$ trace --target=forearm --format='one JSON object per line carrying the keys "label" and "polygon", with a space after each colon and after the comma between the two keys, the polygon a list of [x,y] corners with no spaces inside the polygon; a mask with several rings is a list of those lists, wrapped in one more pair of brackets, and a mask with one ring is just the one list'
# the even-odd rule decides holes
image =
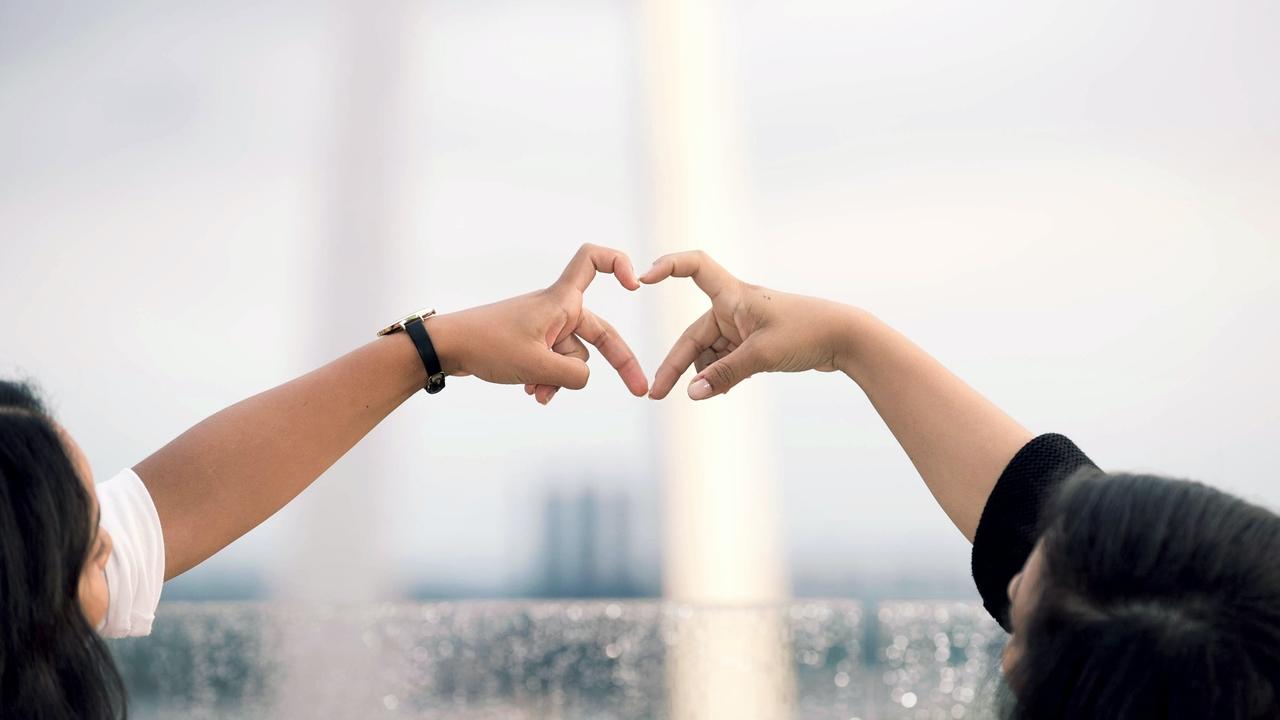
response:
{"label": "forearm", "polygon": [[897,331],[866,312],[849,307],[837,341],[837,366],[861,387],[917,469],[937,501],[966,538],[972,541],[984,506],[1000,474],[1017,451],[1033,438],[1031,433]]}
{"label": "forearm", "polygon": [[[272,515],[300,493],[404,401],[424,387],[428,374],[411,338],[397,332],[370,343],[302,377],[233,405],[198,424],[134,467],[156,506],[164,538],[166,580],[192,568]],[[580,248],[557,281],[549,287],[492,304],[432,317],[425,322],[445,375],[471,375],[487,382],[524,385],[545,405],[559,388],[583,388],[588,378],[586,342],[600,350],[634,395],[643,395],[649,388],[631,350],[608,323],[582,306],[582,295],[597,273],[614,273],[622,286],[635,291],[639,286],[629,259],[619,251],[588,244]]]}
{"label": "forearm", "polygon": [[699,369],[688,387],[691,399],[702,401],[725,393],[745,379],[762,372],[843,371],[860,385],[916,467],[940,505],[966,537],[973,540],[984,505],[1005,466],[1032,435],[911,342],[866,312],[828,301],[780,292],[740,281],[700,250],[663,255],[639,280],[650,285],[671,277],[691,277],[711,300],[712,307],[677,340],[655,376],[651,398],[663,399],[691,363]]}
{"label": "forearm", "polygon": [[[152,495],[164,534],[166,580],[192,568],[272,515],[301,492],[406,399],[422,388],[426,373],[411,341],[402,333],[380,338],[314,371],[224,409],[196,425],[140,463],[135,469]],[[433,324],[433,337],[440,334]]]}

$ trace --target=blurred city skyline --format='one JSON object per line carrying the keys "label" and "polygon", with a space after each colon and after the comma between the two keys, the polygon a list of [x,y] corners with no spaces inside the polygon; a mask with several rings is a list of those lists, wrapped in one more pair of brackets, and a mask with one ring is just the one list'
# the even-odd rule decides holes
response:
{"label": "blurred city skyline", "polygon": [[[427,304],[449,312],[548,285],[582,241],[619,247],[646,266],[659,249],[648,214],[647,108],[635,4],[544,0],[520,3],[233,2],[8,3],[0,7],[0,292],[0,374],[35,377],[104,480],[219,408],[301,373],[366,340],[387,320]],[[864,306],[889,321],[1034,431],[1065,432],[1107,469],[1145,470],[1199,479],[1280,508],[1274,469],[1280,461],[1280,323],[1280,96],[1271,88],[1280,58],[1280,7],[1267,1],[918,3],[809,0],[785,5],[727,1],[722,44],[735,69],[746,195],[741,249],[753,282]],[[386,569],[389,596],[493,596],[535,593],[549,496],[627,497],[629,578],[652,590],[660,574],[658,414],[594,360],[591,386],[539,408],[518,389],[460,380],[439,396],[414,398],[293,505],[165,591],[167,597],[268,593],[308,551],[341,552],[350,535],[369,536],[379,555],[347,557]],[[856,386],[841,376],[814,373],[749,381],[776,427],[783,548],[796,594],[971,597],[967,543],[949,523]],[[588,291],[587,304],[623,331],[650,375],[669,347],[653,317],[659,296],[697,298],[691,284],[668,284],[629,295],[605,276]],[[348,202],[378,216],[373,226],[342,214]],[[352,508],[349,515],[311,520],[319,506]],[[686,403],[681,384],[667,403]]]}

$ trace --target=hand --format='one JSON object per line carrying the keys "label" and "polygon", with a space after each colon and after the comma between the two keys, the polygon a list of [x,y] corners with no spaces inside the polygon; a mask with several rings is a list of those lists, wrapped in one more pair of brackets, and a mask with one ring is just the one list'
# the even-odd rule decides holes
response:
{"label": "hand", "polygon": [[590,245],[583,245],[558,279],[551,287],[496,303],[427,319],[427,326],[437,346],[446,375],[473,375],[492,383],[524,384],[527,392],[545,406],[560,388],[581,389],[587,384],[589,351],[583,341],[596,347],[612,365],[633,395],[643,396],[649,385],[631,349],[610,324],[582,306],[583,294],[598,272],[613,273],[623,287],[633,291],[640,288],[630,261],[621,251]]}
{"label": "hand", "polygon": [[828,371],[837,370],[840,330],[850,308],[829,301],[774,291],[740,281],[700,250],[662,256],[639,280],[645,284],[655,284],[669,277],[690,277],[712,300],[712,308],[692,324],[677,341],[657,371],[650,394],[653,399],[663,399],[691,363],[698,372],[689,385],[688,395],[696,401],[723,394],[746,378],[761,372],[799,372],[813,369]]}

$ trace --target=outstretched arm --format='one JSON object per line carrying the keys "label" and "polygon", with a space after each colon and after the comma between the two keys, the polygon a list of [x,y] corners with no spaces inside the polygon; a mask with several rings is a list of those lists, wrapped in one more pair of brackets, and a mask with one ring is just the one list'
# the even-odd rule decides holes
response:
{"label": "outstretched arm", "polygon": [[698,371],[689,384],[689,396],[697,401],[722,394],[749,376],[762,372],[843,371],[863,389],[952,522],[972,541],[985,503],[1005,466],[1033,435],[909,340],[864,310],[819,299],[779,292],[739,281],[704,253],[694,251],[663,256],[639,280],[649,285],[670,277],[691,277],[712,300],[712,308],[687,329],[656,373],[650,397],[664,398],[692,363]]}
{"label": "outstretched arm", "polygon": [[[272,515],[308,486],[398,406],[425,386],[426,372],[414,346],[404,333],[381,337],[312,372],[233,405],[204,420],[137,465],[135,469],[152,496],[164,535],[166,581],[192,568]],[[648,385],[631,351],[610,325],[582,306],[582,294],[597,272],[613,273],[628,290],[639,287],[627,256],[606,248],[584,245],[557,282],[546,289],[490,305],[428,318],[426,325],[447,375],[473,375],[490,382],[529,385],[545,405],[557,387],[580,389],[588,382],[587,349],[582,340],[595,345],[616,369],[633,395],[644,395]]]}
{"label": "outstretched arm", "polygon": [[968,540],[973,540],[983,509],[1001,473],[1016,453],[1034,437],[1031,433],[910,340],[868,313],[851,309],[839,357],[839,369],[859,384],[912,462],[943,509]]}

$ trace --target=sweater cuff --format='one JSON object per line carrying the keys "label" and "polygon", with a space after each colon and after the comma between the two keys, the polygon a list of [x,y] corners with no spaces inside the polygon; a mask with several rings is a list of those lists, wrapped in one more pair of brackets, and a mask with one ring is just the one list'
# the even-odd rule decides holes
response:
{"label": "sweater cuff", "polygon": [[1015,455],[1001,475],[986,503],[975,533],[972,555],[972,574],[986,609],[1005,629],[1009,630],[1007,586],[1012,577],[1021,571],[1036,542],[1044,507],[1064,481],[1080,468],[1095,465],[1071,440],[1059,434],[1045,434],[1032,439]]}

